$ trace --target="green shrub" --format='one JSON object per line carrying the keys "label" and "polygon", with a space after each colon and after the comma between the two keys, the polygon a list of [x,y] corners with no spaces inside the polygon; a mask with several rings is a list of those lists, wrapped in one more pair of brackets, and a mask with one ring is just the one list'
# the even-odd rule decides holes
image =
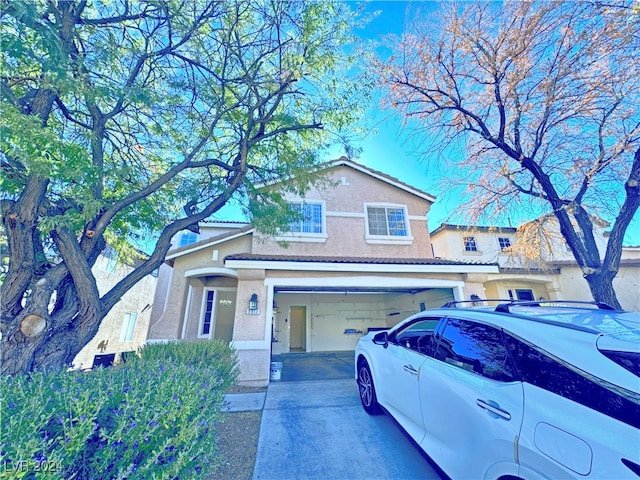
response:
{"label": "green shrub", "polygon": [[0,453],[0,478],[48,479],[53,478],[78,479],[155,479],[196,478],[210,470],[217,462],[215,426],[222,401],[224,389],[236,380],[235,354],[223,341],[208,341],[149,346],[142,349],[141,354],[118,366],[89,372],[36,372],[29,375],[2,378]]}

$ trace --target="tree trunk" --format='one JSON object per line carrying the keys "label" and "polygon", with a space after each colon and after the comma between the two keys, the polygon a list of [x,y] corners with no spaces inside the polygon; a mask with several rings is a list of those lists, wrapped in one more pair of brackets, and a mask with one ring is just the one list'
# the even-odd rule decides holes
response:
{"label": "tree trunk", "polygon": [[588,283],[590,290],[595,301],[605,303],[617,309],[621,309],[621,305],[618,301],[613,285],[613,280],[617,272],[605,271],[586,275],[585,278]]}

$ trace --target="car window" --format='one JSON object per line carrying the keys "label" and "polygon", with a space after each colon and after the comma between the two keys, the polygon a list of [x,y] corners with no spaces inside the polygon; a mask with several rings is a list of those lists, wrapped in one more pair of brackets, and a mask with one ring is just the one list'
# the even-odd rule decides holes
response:
{"label": "car window", "polygon": [[483,324],[457,319],[448,319],[443,332],[437,344],[435,358],[442,361],[460,368],[483,376],[489,379],[508,382],[516,380],[516,375],[500,330]]}
{"label": "car window", "polygon": [[439,318],[423,318],[397,331],[392,341],[402,347],[421,353],[426,354],[432,340],[434,331],[440,320]]}
{"label": "car window", "polygon": [[506,339],[517,368],[521,373],[523,381],[598,411],[640,429],[640,399],[636,393],[628,391],[579,369],[557,357],[551,355],[537,347],[523,340],[514,338],[507,334]]}

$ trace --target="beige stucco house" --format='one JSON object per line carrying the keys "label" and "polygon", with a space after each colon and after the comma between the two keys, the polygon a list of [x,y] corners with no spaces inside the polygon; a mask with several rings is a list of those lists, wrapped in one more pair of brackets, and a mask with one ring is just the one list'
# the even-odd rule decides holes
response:
{"label": "beige stucco house", "polygon": [[434,257],[428,227],[428,213],[435,197],[384,174],[343,158],[325,164],[324,172],[330,181],[309,190],[303,198],[291,196],[288,201],[299,209],[305,219],[290,225],[290,231],[281,238],[264,238],[247,223],[201,223],[199,236],[185,231],[176,238],[176,248],[170,250],[159,274],[148,333],[148,341],[187,340],[202,338],[219,338],[232,342],[238,353],[241,384],[262,385],[269,383],[271,355],[294,351],[307,352],[353,350],[358,337],[370,328],[389,327],[412,313],[456,299],[467,299],[474,295],[484,295],[487,275],[499,273],[497,262],[474,258],[452,260]]}
{"label": "beige stucco house", "polygon": [[[499,266],[499,272],[487,274],[483,282],[484,291],[480,296],[484,298],[494,298],[524,300],[555,299],[593,301],[587,282],[560,233],[556,220],[549,215],[536,220],[534,229],[528,228],[492,227],[466,226],[443,224],[430,233],[434,255],[455,259],[473,259],[483,262],[496,262]],[[619,301],[624,310],[640,310],[640,247],[623,247],[619,272],[614,281],[614,286]],[[606,222],[595,220],[594,236],[600,253],[603,257],[606,249]],[[532,230],[538,235],[543,235],[537,230],[543,222],[544,238],[523,239],[523,235],[532,235]]]}

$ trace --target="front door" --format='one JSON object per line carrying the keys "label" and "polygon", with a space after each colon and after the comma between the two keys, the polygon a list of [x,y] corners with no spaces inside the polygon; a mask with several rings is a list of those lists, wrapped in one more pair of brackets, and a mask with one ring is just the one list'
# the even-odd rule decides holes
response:
{"label": "front door", "polygon": [[290,351],[306,351],[306,306],[292,306],[290,309]]}

